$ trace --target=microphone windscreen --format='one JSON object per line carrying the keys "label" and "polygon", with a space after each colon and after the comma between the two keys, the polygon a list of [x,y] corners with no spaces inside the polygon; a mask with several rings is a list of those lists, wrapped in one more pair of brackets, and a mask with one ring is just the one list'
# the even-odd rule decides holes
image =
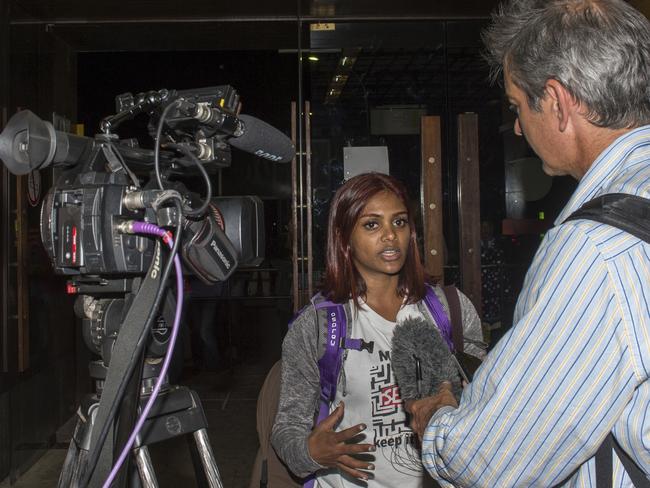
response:
{"label": "microphone windscreen", "polygon": [[243,114],[238,116],[239,120],[243,125],[243,134],[238,137],[231,137],[226,141],[232,146],[244,151],[275,162],[288,162],[292,160],[295,154],[295,149],[291,140],[280,131],[264,121],[248,115]]}
{"label": "microphone windscreen", "polygon": [[[391,361],[396,380],[400,390],[400,395],[403,400],[417,399],[434,394],[442,381],[450,381],[454,392],[459,398],[461,389],[459,374],[450,350],[438,331],[421,318],[409,318],[396,325],[392,340]],[[419,359],[421,374],[421,380],[418,386],[418,376],[415,358]]]}

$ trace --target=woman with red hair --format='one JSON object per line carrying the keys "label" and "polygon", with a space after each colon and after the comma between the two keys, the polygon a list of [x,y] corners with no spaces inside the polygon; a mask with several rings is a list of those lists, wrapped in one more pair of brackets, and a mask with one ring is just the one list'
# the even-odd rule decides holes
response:
{"label": "woman with red hair", "polygon": [[[437,325],[423,302],[427,286],[418,248],[416,231],[407,193],[402,183],[389,175],[369,173],[354,177],[343,184],[334,197],[330,207],[327,238],[326,271],[320,299],[344,305],[348,337],[360,338],[362,343],[373,347],[345,350],[334,401],[329,407],[329,416],[314,425],[321,395],[319,361],[325,352],[328,329],[327,318],[320,317],[313,303],[302,310],[292,324],[283,344],[280,402],[271,438],[272,444],[279,456],[297,477],[312,477],[318,487],[358,487],[358,480],[367,481],[369,486],[411,488],[424,486],[424,476],[416,438],[407,423],[404,407],[395,382],[390,360],[392,334],[396,324],[409,317],[427,321],[434,329]],[[480,321],[469,299],[458,292],[467,351],[479,357],[483,353],[477,346],[482,339]],[[440,287],[433,287],[446,312],[448,307]]]}

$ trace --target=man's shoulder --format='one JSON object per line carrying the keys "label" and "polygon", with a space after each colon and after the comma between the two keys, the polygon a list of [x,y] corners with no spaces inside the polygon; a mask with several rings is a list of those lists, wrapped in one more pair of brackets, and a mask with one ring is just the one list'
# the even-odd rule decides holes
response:
{"label": "man's shoulder", "polygon": [[607,178],[607,180],[597,193],[599,194],[616,193],[627,194],[650,199],[650,145],[630,155],[623,165]]}
{"label": "man's shoulder", "polygon": [[587,219],[578,219],[580,220],[569,221],[557,226],[550,231],[548,236],[555,245],[565,243],[572,243],[574,248],[580,244],[582,252],[595,253],[605,261],[620,259],[627,254],[636,252],[639,248],[650,245],[622,229],[606,224]]}

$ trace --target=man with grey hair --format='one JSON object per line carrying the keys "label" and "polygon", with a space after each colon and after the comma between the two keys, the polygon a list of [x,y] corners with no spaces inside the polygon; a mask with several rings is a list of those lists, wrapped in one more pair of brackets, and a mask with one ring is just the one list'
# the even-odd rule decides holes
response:
{"label": "man with grey hair", "polygon": [[[496,77],[503,73],[506,95],[517,117],[513,127],[538,154],[548,175],[572,175],[580,183],[550,231],[545,236],[527,274],[515,311],[514,325],[489,354],[457,404],[444,384],[437,395],[411,403],[412,425],[422,438],[422,458],[429,472],[444,486],[505,487],[596,487],[595,454],[609,433],[646,479],[650,469],[650,245],[618,228],[586,220],[564,220],[584,203],[602,194],[621,193],[650,198],[650,22],[623,0],[510,0],[495,13],[484,38]],[[612,487],[633,486],[616,455],[604,480]]]}

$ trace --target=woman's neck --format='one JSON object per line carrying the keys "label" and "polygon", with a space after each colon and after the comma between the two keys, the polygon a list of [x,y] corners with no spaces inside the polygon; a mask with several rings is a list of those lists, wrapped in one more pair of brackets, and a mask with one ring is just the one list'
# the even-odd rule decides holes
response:
{"label": "woman's neck", "polygon": [[376,312],[389,321],[396,321],[397,314],[403,303],[403,297],[399,296],[397,292],[397,286],[400,279],[395,275],[386,280],[376,281],[366,281],[366,292],[365,303],[369,306]]}

